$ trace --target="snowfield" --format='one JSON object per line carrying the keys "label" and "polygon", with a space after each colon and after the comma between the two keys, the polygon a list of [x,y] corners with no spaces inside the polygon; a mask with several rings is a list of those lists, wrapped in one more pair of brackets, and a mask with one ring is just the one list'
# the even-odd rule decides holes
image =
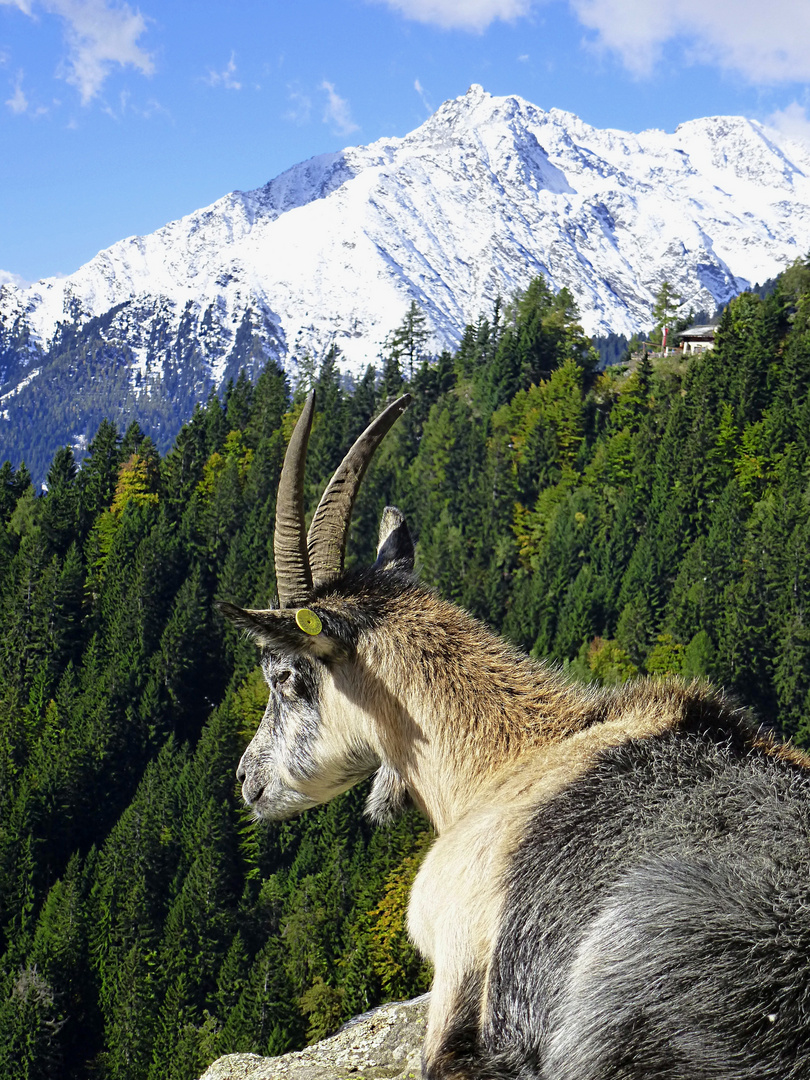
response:
{"label": "snowfield", "polygon": [[636,134],[593,128],[569,112],[543,110],[517,97],[493,97],[474,85],[465,96],[446,103],[412,134],[317,157],[295,166],[256,192],[236,192],[149,235],[121,240],[67,277],[42,280],[24,289],[9,281],[0,288],[0,340],[26,323],[35,341],[47,348],[59,321],[85,321],[118,307],[104,333],[130,347],[138,386],[161,376],[162,362],[153,331],[186,327],[198,340],[212,380],[219,382],[240,325],[248,318],[267,355],[276,357],[291,373],[305,353],[319,358],[333,341],[340,347],[343,368],[356,372],[378,357],[382,344],[414,299],[426,315],[438,347],[457,343],[465,325],[542,274],[555,291],[566,285],[577,301],[586,333],[630,333],[649,327],[651,307],[661,283],[667,279],[689,308],[710,310],[748,286],[773,276],[810,248],[810,151],[755,122],[738,117],[712,117],[683,124],[672,134],[654,130]]}

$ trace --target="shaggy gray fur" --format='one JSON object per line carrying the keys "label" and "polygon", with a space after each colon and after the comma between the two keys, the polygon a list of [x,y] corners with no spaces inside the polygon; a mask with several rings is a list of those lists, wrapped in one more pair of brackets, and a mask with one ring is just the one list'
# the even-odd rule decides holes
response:
{"label": "shaggy gray fur", "polygon": [[470,1045],[465,1066],[475,1076],[541,1077],[548,1080],[790,1080],[810,1077],[810,782],[804,770],[755,750],[744,751],[731,740],[714,743],[703,734],[673,734],[637,741],[603,754],[598,766],[538,811],[512,865],[505,913],[496,948],[483,1045]]}

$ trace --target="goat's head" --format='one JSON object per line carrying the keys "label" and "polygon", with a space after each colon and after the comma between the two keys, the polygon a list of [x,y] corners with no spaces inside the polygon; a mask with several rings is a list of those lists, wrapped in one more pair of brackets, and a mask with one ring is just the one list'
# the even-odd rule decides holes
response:
{"label": "goat's head", "polygon": [[[382,819],[404,795],[385,763],[383,754],[370,733],[367,711],[368,687],[357,645],[380,616],[380,606],[370,596],[369,583],[409,573],[413,565],[413,545],[402,514],[387,507],[381,521],[377,563],[360,585],[346,589],[334,587],[342,575],[351,510],[363,476],[380,441],[411,400],[407,394],[392,404],[359,437],[342,462],[323,495],[307,535],[304,530],[303,487],[306,450],[314,412],[314,396],[309,395],[288,447],[278,489],[274,545],[278,606],[267,610],[245,610],[226,603],[219,604],[222,613],[253,637],[261,649],[261,663],[271,696],[259,729],[242,757],[237,773],[245,800],[259,818],[284,818],[328,800],[377,771],[370,807],[372,814]],[[375,712],[385,711],[385,702],[376,701]]]}

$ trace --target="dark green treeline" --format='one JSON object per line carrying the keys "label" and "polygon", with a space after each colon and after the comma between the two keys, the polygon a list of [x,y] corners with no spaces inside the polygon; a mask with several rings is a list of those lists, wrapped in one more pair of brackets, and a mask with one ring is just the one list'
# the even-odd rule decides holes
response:
{"label": "dark green treeline", "polygon": [[[0,1074],[10,1078],[192,1080],[219,1054],[239,1050],[274,1054],[329,1032],[348,1016],[427,987],[430,976],[407,945],[403,923],[408,887],[431,834],[412,814],[387,829],[371,829],[362,818],[363,789],[292,822],[256,828],[240,804],[233,769],[267,701],[253,648],[218,618],[215,597],[263,607],[274,593],[272,538],[276,484],[285,445],[298,409],[280,372],[268,367],[253,386],[244,376],[197,411],[163,459],[135,424],[124,435],[102,423],[80,472],[66,449],[52,460],[46,496],[35,496],[24,467],[0,469],[0,936]],[[810,639],[807,610],[810,569],[810,270],[797,263],[766,299],[744,294],[724,314],[715,350],[692,361],[644,361],[631,372],[598,374],[568,293],[553,296],[539,280],[515,303],[468,328],[457,354],[424,358],[422,324],[413,310],[380,363],[348,392],[330,353],[317,374],[318,410],[308,462],[307,499],[310,511],[347,446],[386,401],[407,387],[415,401],[378,451],[355,508],[349,558],[373,559],[379,513],[386,502],[401,506],[414,526],[423,578],[531,651],[561,660],[575,676],[616,683],[639,672],[708,676],[723,684],[781,732],[809,743]]]}

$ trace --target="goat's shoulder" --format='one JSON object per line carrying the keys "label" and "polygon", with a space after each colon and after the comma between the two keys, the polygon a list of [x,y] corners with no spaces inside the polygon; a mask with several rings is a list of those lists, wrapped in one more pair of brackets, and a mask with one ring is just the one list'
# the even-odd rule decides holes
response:
{"label": "goat's shoulder", "polygon": [[[468,926],[475,926],[473,952],[482,957],[491,945],[491,929],[502,906],[517,851],[530,851],[529,859],[538,866],[537,847],[564,850],[573,836],[592,838],[594,859],[611,850],[620,832],[628,852],[660,827],[654,823],[659,813],[672,818],[672,800],[680,791],[695,793],[683,800],[683,827],[699,832],[721,802],[760,801],[759,789],[782,785],[788,792],[799,786],[810,797],[810,760],[803,752],[757,729],[747,714],[705,683],[650,679],[606,693],[583,692],[582,726],[564,737],[542,744],[527,745],[522,753],[492,773],[462,816],[438,839],[424,865],[412,902],[412,925],[436,928],[445,906],[448,922],[456,918],[461,897],[469,898]],[[638,832],[628,825],[627,814],[636,824]],[[445,897],[447,882],[454,884]]]}
{"label": "goat's shoulder", "polygon": [[688,682],[678,678],[647,678],[628,683],[610,694],[604,707],[605,722],[623,728],[636,737],[677,733],[690,736],[706,743],[722,744],[738,755],[771,758],[802,770],[810,770],[810,756],[790,743],[785,742],[757,723],[752,714],[727,695],[703,680]]}

